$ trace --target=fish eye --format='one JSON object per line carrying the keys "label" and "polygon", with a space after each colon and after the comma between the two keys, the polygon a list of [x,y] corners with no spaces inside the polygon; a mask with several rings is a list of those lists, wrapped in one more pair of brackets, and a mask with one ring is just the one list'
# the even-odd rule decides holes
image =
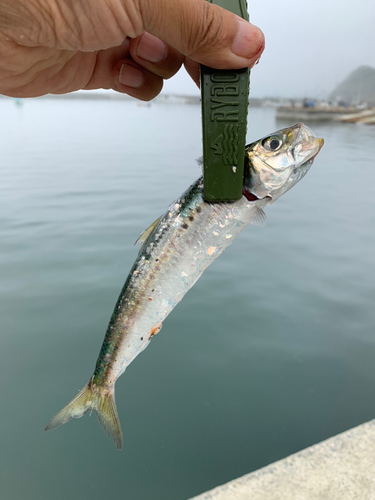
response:
{"label": "fish eye", "polygon": [[274,151],[278,151],[281,147],[283,143],[283,141],[277,136],[272,136],[263,140],[262,145],[266,150],[274,152]]}

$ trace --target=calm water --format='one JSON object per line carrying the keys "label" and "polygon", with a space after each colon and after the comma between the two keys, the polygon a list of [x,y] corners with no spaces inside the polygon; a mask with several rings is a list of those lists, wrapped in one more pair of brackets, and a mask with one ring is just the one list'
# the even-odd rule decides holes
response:
{"label": "calm water", "polygon": [[[0,423],[0,496],[7,500],[90,500],[124,498],[134,500],[182,500],[263,466],[375,417],[375,159],[375,127],[348,125],[320,125],[313,127],[327,142],[306,179],[267,210],[268,223],[265,228],[249,227],[212,266],[166,320],[162,331],[117,383],[117,403],[124,434],[124,451],[118,452],[102,431],[94,415],[74,421],[49,434],[42,431],[47,422],[90,378],[112,309],[138,249],[132,245],[138,236],[201,172],[194,160],[201,155],[200,107],[159,104],[144,108],[133,102],[31,100],[18,107],[9,99],[0,99]],[[275,122],[273,110],[250,109],[249,142],[287,124]]]}

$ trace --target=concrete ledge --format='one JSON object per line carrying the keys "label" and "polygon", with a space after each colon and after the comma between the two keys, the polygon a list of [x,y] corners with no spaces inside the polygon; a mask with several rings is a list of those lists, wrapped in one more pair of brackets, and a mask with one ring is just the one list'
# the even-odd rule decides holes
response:
{"label": "concrete ledge", "polygon": [[256,471],[195,497],[194,500],[355,500],[375,500],[375,419],[367,423],[361,425]]}

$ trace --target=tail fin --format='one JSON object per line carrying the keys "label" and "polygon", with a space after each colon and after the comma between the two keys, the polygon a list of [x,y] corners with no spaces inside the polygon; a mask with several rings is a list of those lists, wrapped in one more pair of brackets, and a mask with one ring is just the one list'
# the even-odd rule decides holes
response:
{"label": "tail fin", "polygon": [[121,450],[122,448],[122,434],[120,422],[118,416],[115,402],[114,391],[110,394],[92,390],[90,381],[64,408],[51,419],[44,431],[52,430],[74,418],[81,418],[86,412],[91,410],[95,412],[101,425],[108,437],[111,437],[116,447]]}

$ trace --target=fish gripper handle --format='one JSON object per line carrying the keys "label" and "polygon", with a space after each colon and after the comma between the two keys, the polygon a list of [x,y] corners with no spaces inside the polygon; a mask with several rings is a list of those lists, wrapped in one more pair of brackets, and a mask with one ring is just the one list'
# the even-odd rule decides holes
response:
{"label": "fish gripper handle", "polygon": [[[242,192],[247,121],[250,73],[249,68],[234,70],[217,70],[201,65],[201,87],[202,107],[204,196],[206,201],[213,202],[237,200],[241,198]],[[246,0],[206,0],[226,9],[247,20],[249,19]]]}

